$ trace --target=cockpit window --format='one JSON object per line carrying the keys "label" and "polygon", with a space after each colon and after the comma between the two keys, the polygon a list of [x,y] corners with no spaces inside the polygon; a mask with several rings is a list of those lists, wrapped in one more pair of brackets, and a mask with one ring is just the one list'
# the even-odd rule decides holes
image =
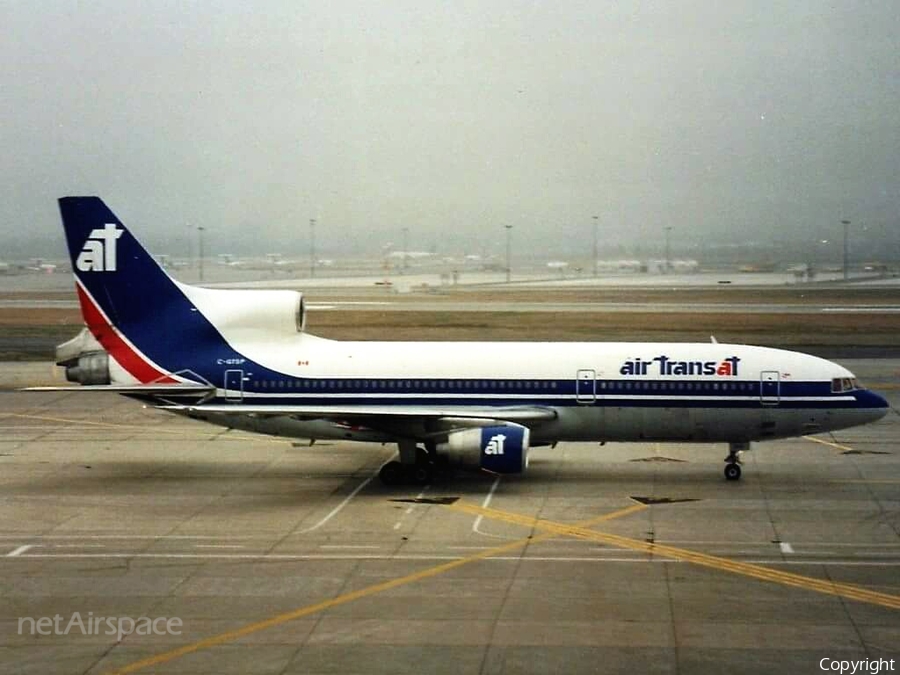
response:
{"label": "cockpit window", "polygon": [[856,378],[833,378],[831,385],[831,391],[834,393],[841,393],[855,390],[859,388],[859,384]]}

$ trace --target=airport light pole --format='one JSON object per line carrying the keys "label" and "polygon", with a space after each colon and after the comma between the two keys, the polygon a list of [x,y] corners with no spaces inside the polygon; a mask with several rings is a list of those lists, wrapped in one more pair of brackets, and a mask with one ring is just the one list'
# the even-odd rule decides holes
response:
{"label": "airport light pole", "polygon": [[665,232],[665,273],[669,273],[671,268],[670,255],[670,233],[672,229],[672,226],[667,226],[664,228]]}
{"label": "airport light pole", "polygon": [[593,261],[592,267],[593,271],[593,275],[595,278],[598,274],[597,260],[598,254],[598,230],[597,232],[599,216],[595,215],[592,216],[593,222],[593,245],[592,249]]}
{"label": "airport light pole", "polygon": [[310,230],[310,277],[314,277],[315,273],[315,233],[316,219],[312,218],[309,220]]}
{"label": "airport light pole", "polygon": [[405,226],[402,230],[402,241],[403,249],[401,266],[402,264],[402,273],[405,273],[407,268],[408,248],[408,240],[409,228]]}
{"label": "airport light pole", "polygon": [[851,221],[847,219],[840,220],[844,227],[843,250],[843,277],[844,281],[847,281],[849,277],[849,228]]}
{"label": "airport light pole", "polygon": [[187,222],[188,233],[186,237],[187,245],[187,260],[186,264],[189,269],[194,266],[193,251],[193,243],[192,226]]}
{"label": "airport light pole", "polygon": [[203,234],[205,229],[202,225],[197,227],[198,233],[198,252],[199,274],[199,281],[202,283],[204,279],[204,243]]}
{"label": "airport light pole", "polygon": [[511,280],[511,231],[513,227],[512,225],[505,225],[506,235],[506,281],[508,284]]}

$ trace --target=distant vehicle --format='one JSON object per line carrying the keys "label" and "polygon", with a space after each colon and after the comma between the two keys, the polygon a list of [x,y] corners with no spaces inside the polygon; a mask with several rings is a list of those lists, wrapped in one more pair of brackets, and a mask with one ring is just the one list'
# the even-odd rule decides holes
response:
{"label": "distant vehicle", "polygon": [[776,270],[776,263],[764,263],[762,264],[747,264],[739,266],[739,272],[744,273],[770,273]]}
{"label": "distant vehicle", "polygon": [[623,259],[621,260],[598,260],[596,266],[598,271],[606,273],[614,272],[618,273],[625,272],[631,273],[646,272],[646,265],[639,260],[632,259],[628,260]]}
{"label": "distant vehicle", "polygon": [[92,337],[63,346],[67,379],[86,386],[65,390],[117,392],[157,408],[225,427],[281,436],[397,443],[400,461],[388,462],[379,472],[383,483],[429,482],[442,464],[469,466],[500,474],[525,472],[530,448],[565,441],[682,441],[729,444],[724,476],[731,481],[740,478],[739,454],[755,441],[837,430],[877,420],[890,410],[884,398],[860,386],[851,371],[827,360],[785,350],[717,343],[339,342],[306,334],[303,294],[282,290],[224,290],[190,286],[171,279],[98,197],[65,197],[59,202],[83,317]]}
{"label": "distant vehicle", "polygon": [[647,272],[653,274],[663,274],[668,273],[683,274],[696,273],[699,269],[699,264],[696,260],[688,259],[678,259],[669,261],[663,260],[651,260],[647,262]]}
{"label": "distant vehicle", "polygon": [[415,260],[431,258],[435,255],[431,252],[419,251],[393,251],[389,253],[388,258],[404,260],[405,259]]}

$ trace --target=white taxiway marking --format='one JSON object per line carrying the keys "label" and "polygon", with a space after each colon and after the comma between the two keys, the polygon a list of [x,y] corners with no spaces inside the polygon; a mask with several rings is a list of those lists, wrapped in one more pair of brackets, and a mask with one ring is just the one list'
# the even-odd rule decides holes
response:
{"label": "white taxiway marking", "polygon": [[790,543],[786,542],[780,542],[779,546],[783,554],[794,554],[795,552],[793,548]]}
{"label": "white taxiway marking", "polygon": [[820,309],[821,312],[852,313],[850,312],[883,313],[893,313],[900,312],[900,307],[883,306],[873,305],[867,305],[865,306],[833,307],[825,307]]}
{"label": "white taxiway marking", "polygon": [[[466,556],[429,554],[413,555],[368,554],[248,554],[226,553],[27,553],[19,557],[32,559],[191,559],[228,560],[375,560],[398,561],[439,561],[464,559]],[[527,562],[583,562],[606,563],[613,562],[639,564],[664,562],[690,564],[686,562],[664,557],[650,556],[635,558],[616,556],[601,557],[579,556],[495,556],[484,559],[490,561],[522,563]],[[747,563],[769,565],[813,566],[900,567],[900,559],[887,561],[831,560],[785,560],[781,558],[748,558],[740,561]]]}
{"label": "white taxiway marking", "polygon": [[[488,508],[488,507],[501,480],[501,476],[497,476],[481,506],[483,508]],[[504,538],[499,536],[484,532],[479,529],[484,515],[478,515],[473,523],[472,530],[474,533],[496,538]]]}
{"label": "white taxiway marking", "polygon": [[23,545],[18,547],[9,553],[8,553],[6,557],[17,557],[21,555],[29,550],[34,547],[33,543],[28,545]]}
{"label": "white taxiway marking", "polygon": [[359,485],[337,506],[316,524],[308,528],[298,531],[301,533],[306,533],[311,532],[321,527],[334,517],[364,488],[378,475],[378,470]]}
{"label": "white taxiway marking", "polygon": [[324,310],[333,310],[341,306],[380,306],[389,305],[395,303],[380,301],[335,301],[327,304],[321,303],[311,303],[307,304],[307,309]]}
{"label": "white taxiway marking", "polygon": [[[394,524],[393,529],[398,531],[402,525],[402,522],[405,516],[411,514],[415,505],[414,504],[410,504],[398,521]],[[429,486],[426,485],[420,492],[415,499],[422,499],[427,491]]]}

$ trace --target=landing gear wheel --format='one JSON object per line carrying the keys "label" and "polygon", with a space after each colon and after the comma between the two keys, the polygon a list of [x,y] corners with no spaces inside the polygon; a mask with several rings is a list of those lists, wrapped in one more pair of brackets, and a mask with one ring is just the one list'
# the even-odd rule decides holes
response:
{"label": "landing gear wheel", "polygon": [[416,461],[414,465],[408,468],[410,481],[415,484],[420,485],[426,485],[431,483],[434,477],[434,463],[431,454],[423,448],[419,447],[416,450]]}
{"label": "landing gear wheel", "polygon": [[391,461],[382,466],[379,472],[379,478],[384,486],[393,486],[401,484],[404,478],[404,469],[401,463],[396,461]]}
{"label": "landing gear wheel", "polygon": [[411,482],[418,485],[427,485],[431,483],[433,479],[433,465],[430,463],[418,463],[410,468],[409,475]]}
{"label": "landing gear wheel", "polygon": [[735,481],[740,479],[741,475],[741,467],[736,463],[728,463],[725,468],[724,473],[726,479],[730,481]]}

